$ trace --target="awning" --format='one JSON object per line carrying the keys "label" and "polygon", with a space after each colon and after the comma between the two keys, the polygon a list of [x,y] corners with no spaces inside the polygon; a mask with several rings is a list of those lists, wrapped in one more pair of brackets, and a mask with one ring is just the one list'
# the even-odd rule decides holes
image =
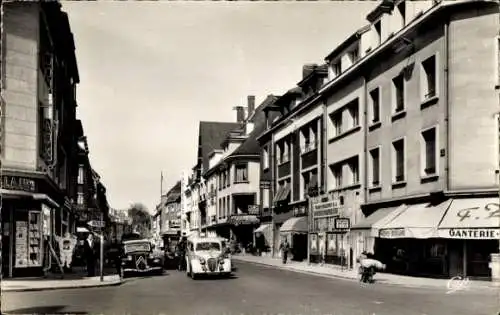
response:
{"label": "awning", "polygon": [[377,210],[373,213],[359,222],[355,224],[350,228],[353,230],[369,230],[372,237],[379,237],[379,229],[391,221],[407,208],[407,205],[404,204],[399,206],[394,207],[382,208]]}
{"label": "awning", "polygon": [[414,238],[419,239],[438,238],[438,225],[452,200],[448,200],[437,205],[433,205],[429,203],[418,204],[409,206],[392,220],[379,229],[379,237],[384,238]]}
{"label": "awning", "polygon": [[260,220],[254,215],[248,215],[244,214],[246,215],[233,215],[229,218],[227,222],[230,224],[235,225],[248,225],[259,224]]}
{"label": "awning", "polygon": [[281,187],[280,187],[275,195],[273,200],[274,202],[275,203],[286,200],[289,196],[291,191],[291,187],[288,183]]}
{"label": "awning", "polygon": [[307,218],[308,217],[305,216],[301,217],[295,217],[291,218],[284,222],[280,229],[281,234],[282,233],[308,233],[308,225]]}
{"label": "awning", "polygon": [[267,230],[270,230],[272,226],[272,225],[268,223],[263,223],[265,224],[261,224],[254,232],[255,233],[261,233],[265,234]]}
{"label": "awning", "polygon": [[466,199],[454,199],[439,225],[439,236],[443,238],[462,239],[500,239],[500,210],[498,198],[468,198]]}

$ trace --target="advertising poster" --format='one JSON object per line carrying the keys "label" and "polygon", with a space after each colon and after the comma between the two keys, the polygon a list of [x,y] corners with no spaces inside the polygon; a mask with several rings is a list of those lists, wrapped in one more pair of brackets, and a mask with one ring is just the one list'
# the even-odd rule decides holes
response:
{"label": "advertising poster", "polygon": [[337,251],[337,235],[332,233],[328,233],[330,234],[327,234],[327,255],[336,255]]}
{"label": "advertising poster", "polygon": [[27,251],[28,239],[27,222],[23,221],[17,221],[16,223],[15,256],[15,267],[28,267],[28,249]]}
{"label": "advertising poster", "polygon": [[50,236],[51,234],[51,219],[50,221],[51,215],[50,217],[51,210],[50,208],[43,204],[42,203],[42,207],[43,225],[43,235],[46,236]]}
{"label": "advertising poster", "polygon": [[324,233],[320,233],[318,236],[319,249],[319,253],[321,254],[325,254],[326,244],[326,237]]}
{"label": "advertising poster", "polygon": [[310,236],[310,254],[313,255],[317,255],[318,253],[318,235],[314,233],[311,233]]}

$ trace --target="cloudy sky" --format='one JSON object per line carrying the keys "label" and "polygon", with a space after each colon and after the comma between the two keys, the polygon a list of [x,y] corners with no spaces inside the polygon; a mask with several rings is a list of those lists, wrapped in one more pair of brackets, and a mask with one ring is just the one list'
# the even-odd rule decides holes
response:
{"label": "cloudy sky", "polygon": [[127,208],[131,202],[143,202],[151,211],[160,200],[160,171],[164,173],[164,192],[179,179],[183,170],[189,170],[196,162],[198,124],[200,120],[217,121],[235,121],[236,114],[231,107],[245,104],[247,95],[255,95],[258,103],[269,94],[280,94],[294,86],[301,78],[302,64],[320,61],[343,40],[366,23],[365,16],[377,3],[370,1],[306,2],[201,2],[69,1],[63,3],[63,9],[68,13],[72,30],[74,34],[81,81],[78,88],[77,97],[79,105],[77,114],[82,121],[89,141],[92,165],[101,176],[108,190],[108,199],[113,208]]}

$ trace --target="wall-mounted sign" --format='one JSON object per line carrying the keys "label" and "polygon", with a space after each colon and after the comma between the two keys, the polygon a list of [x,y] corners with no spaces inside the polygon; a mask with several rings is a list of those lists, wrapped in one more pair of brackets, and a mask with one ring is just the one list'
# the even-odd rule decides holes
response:
{"label": "wall-mounted sign", "polygon": [[339,215],[340,203],[338,199],[334,199],[331,195],[324,195],[313,198],[312,205],[313,214],[315,218],[322,217],[337,216]]}
{"label": "wall-mounted sign", "polygon": [[335,218],[334,223],[334,229],[340,231],[346,231],[350,229],[350,219],[348,218]]}
{"label": "wall-mounted sign", "polygon": [[500,239],[500,228],[473,229],[463,228],[456,229],[447,229],[439,230],[439,236],[443,238],[460,239]]}
{"label": "wall-mounted sign", "polygon": [[272,182],[268,181],[261,180],[260,183],[260,188],[263,189],[269,189],[271,185],[271,183]]}
{"label": "wall-mounted sign", "polygon": [[29,192],[36,192],[36,181],[33,179],[24,177],[7,175],[3,175],[1,178],[2,182],[2,185],[1,185],[3,189],[15,190],[19,190]]}
{"label": "wall-mounted sign", "polygon": [[260,213],[260,206],[258,205],[249,205],[248,208],[248,214],[253,215],[259,215]]}
{"label": "wall-mounted sign", "polygon": [[383,229],[379,231],[379,237],[382,238],[404,238],[405,236],[405,229],[403,228],[396,228],[394,229]]}

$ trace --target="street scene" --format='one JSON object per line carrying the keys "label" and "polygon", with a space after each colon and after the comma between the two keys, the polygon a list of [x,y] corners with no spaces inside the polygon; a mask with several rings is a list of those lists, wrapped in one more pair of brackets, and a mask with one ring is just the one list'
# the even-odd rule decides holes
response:
{"label": "street scene", "polygon": [[235,314],[500,315],[500,4],[491,0],[379,0],[375,1],[270,2],[152,1],[1,1],[0,114],[1,314]]}

